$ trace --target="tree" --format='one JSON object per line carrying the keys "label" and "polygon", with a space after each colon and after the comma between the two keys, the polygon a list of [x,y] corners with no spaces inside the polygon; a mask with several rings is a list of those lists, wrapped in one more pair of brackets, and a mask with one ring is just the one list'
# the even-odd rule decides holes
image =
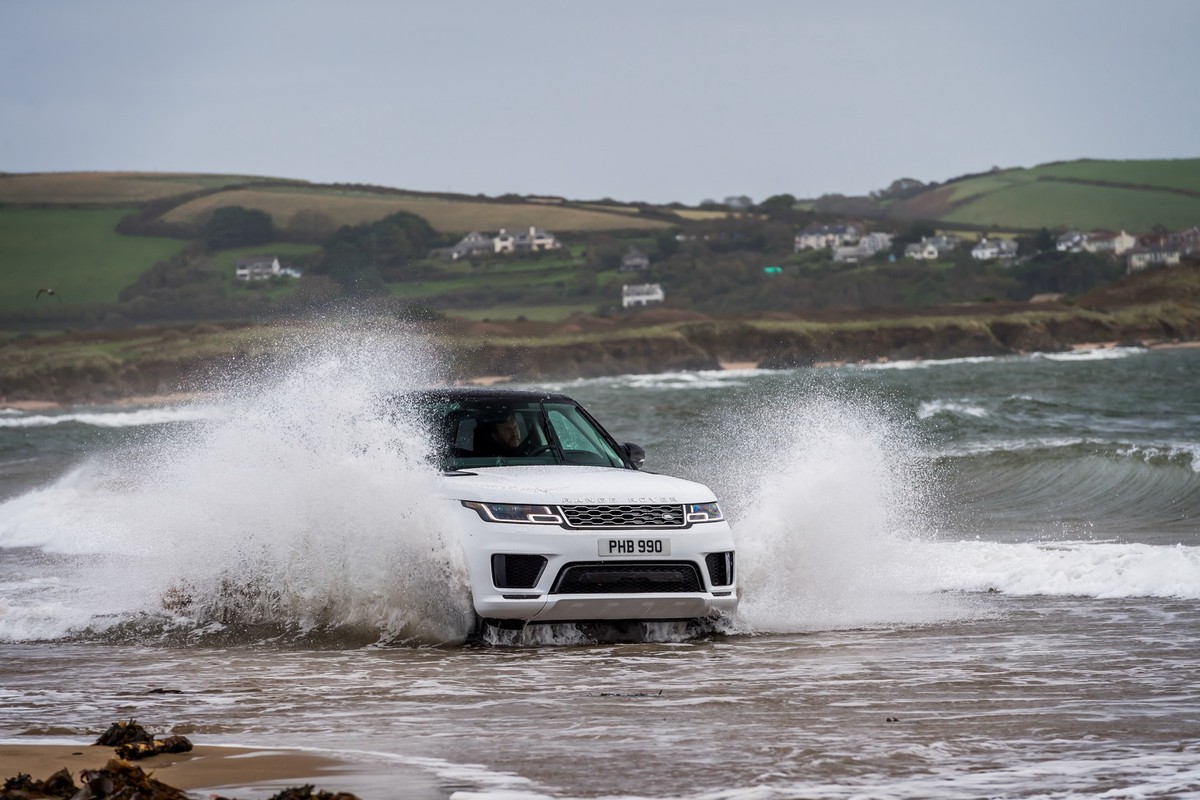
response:
{"label": "tree", "polygon": [[603,271],[617,269],[621,264],[623,256],[628,248],[620,241],[611,236],[601,235],[593,239],[588,245],[585,261],[589,268],[596,271]]}
{"label": "tree", "polygon": [[782,221],[790,221],[795,213],[794,207],[796,203],[796,199],[793,195],[785,193],[772,196],[763,201],[757,206],[756,210],[773,220]]}
{"label": "tree", "polygon": [[291,216],[287,224],[288,232],[295,238],[304,241],[321,242],[334,232],[337,227],[332,217],[324,212],[312,209],[300,209]]}
{"label": "tree", "polygon": [[936,230],[930,223],[922,221],[916,221],[907,229],[897,234],[893,237],[891,249],[892,254],[902,256],[907,245],[920,242],[924,239],[936,236]]}
{"label": "tree", "polygon": [[412,260],[425,255],[437,238],[437,234],[423,217],[406,212],[398,212],[375,222],[354,226],[344,226],[330,237],[313,272],[332,278],[347,294],[359,296],[385,293],[384,273],[392,276],[405,274]]}
{"label": "tree", "polygon": [[678,251],[680,243],[674,231],[665,231],[657,234],[655,241],[657,253],[660,259],[664,259],[673,255]]}
{"label": "tree", "polygon": [[1036,233],[1033,240],[1033,245],[1038,252],[1046,252],[1056,249],[1056,239],[1046,227],[1042,227]]}
{"label": "tree", "polygon": [[871,192],[872,197],[879,200],[902,200],[920,193],[926,188],[926,184],[914,178],[899,178],[892,182],[887,189]]}
{"label": "tree", "polygon": [[1119,261],[1111,257],[1088,253],[1069,253],[1050,252],[1037,255],[1029,261],[1012,268],[1011,273],[1018,282],[1024,297],[1042,293],[1082,294],[1098,286],[1115,281],[1123,275],[1124,269]]}
{"label": "tree", "polygon": [[263,244],[271,241],[275,236],[274,226],[270,215],[260,209],[248,209],[236,205],[217,208],[205,224],[203,233],[205,242],[210,250],[217,250],[235,247]]}

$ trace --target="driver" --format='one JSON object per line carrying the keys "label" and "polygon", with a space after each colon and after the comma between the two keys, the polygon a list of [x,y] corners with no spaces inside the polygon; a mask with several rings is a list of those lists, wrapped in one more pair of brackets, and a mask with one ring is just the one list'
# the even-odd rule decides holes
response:
{"label": "driver", "polygon": [[513,412],[496,421],[482,422],[476,428],[474,442],[474,455],[489,457],[493,456],[510,457],[528,455],[529,442],[522,439],[517,413]]}
{"label": "driver", "polygon": [[517,419],[515,414],[509,414],[505,419],[493,425],[490,433],[491,441],[500,455],[518,455],[522,453],[522,439]]}

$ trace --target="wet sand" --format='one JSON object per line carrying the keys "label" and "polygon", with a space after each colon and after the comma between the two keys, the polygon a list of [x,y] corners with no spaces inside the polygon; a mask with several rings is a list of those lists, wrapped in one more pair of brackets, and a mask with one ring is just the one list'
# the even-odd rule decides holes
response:
{"label": "wet sand", "polygon": [[[187,791],[220,789],[225,792],[268,796],[285,787],[313,784],[317,789],[352,792],[367,800],[376,796],[369,789],[384,784],[391,786],[397,796],[417,798],[445,798],[449,793],[436,788],[428,777],[409,772],[391,764],[385,769],[316,751],[209,745],[198,745],[187,753],[165,754],[131,762],[156,779],[173,787]],[[87,744],[0,744],[0,781],[24,772],[37,780],[43,780],[66,767],[78,784],[80,770],[102,768],[114,755],[114,748]]]}

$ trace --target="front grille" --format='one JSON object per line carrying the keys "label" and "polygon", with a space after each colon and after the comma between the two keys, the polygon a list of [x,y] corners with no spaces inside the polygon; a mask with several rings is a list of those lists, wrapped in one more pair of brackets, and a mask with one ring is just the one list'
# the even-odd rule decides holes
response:
{"label": "front grille", "polygon": [[576,528],[604,528],[637,527],[657,528],[670,527],[685,527],[686,521],[683,505],[573,505],[560,507],[568,526]]}
{"label": "front grille", "polygon": [[545,557],[537,555],[507,554],[494,554],[491,560],[493,583],[498,588],[530,589],[535,587],[548,561]]}
{"label": "front grille", "polygon": [[705,560],[712,586],[724,586],[733,584],[734,551],[726,552],[711,553],[706,556]]}
{"label": "front grille", "polygon": [[560,572],[551,590],[551,594],[605,594],[628,593],[699,592],[705,591],[697,567],[689,562],[577,562],[566,565]]}

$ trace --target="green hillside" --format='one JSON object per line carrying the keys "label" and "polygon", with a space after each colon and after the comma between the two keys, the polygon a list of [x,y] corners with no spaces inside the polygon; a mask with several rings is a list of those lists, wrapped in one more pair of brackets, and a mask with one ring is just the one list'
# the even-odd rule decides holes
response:
{"label": "green hillside", "polygon": [[1111,161],[1083,160],[1048,164],[1033,168],[1029,172],[1038,176],[1085,180],[1173,188],[1200,193],[1200,159],[1179,159],[1175,160],[1143,160]]}
{"label": "green hillside", "polygon": [[1125,230],[1145,233],[1157,225],[1177,229],[1200,224],[1200,159],[1175,160],[1107,161],[1086,160],[1048,164],[1026,169],[999,170],[938,185],[887,208],[887,216],[899,219],[922,219],[946,223],[1007,229],[1068,228]]}
{"label": "green hillside", "polygon": [[[1027,300],[1038,293],[1077,295],[1108,283],[1123,273],[1124,263],[1107,256],[1057,254],[1033,236],[1040,228],[1121,229],[1140,235],[1160,227],[1177,231],[1200,223],[1200,159],[1144,161],[1073,161],[966,176],[910,195],[846,198],[842,209],[781,195],[739,214],[714,204],[701,209],[510,195],[494,198],[248,176],[99,172],[0,175],[0,330],[17,331],[33,328],[283,318],[349,297],[403,316],[445,314],[479,318],[561,319],[580,311],[612,312],[620,308],[622,283],[661,282],[668,308],[716,314],[753,314]],[[932,264],[902,259],[903,237],[925,228],[966,230],[968,242],[981,234],[1019,236],[1023,260],[1017,265],[977,264],[965,248]],[[898,234],[899,249],[853,263],[835,263],[829,250],[794,252],[795,232],[810,223],[850,220]],[[455,261],[439,253],[465,232],[531,227],[552,231],[564,246],[554,252],[474,256]],[[234,261],[249,253],[272,253],[304,275],[251,282],[234,280]],[[218,234],[231,211],[245,225],[248,217],[260,221],[255,236]],[[619,272],[622,259],[633,247],[648,256],[646,272]],[[39,288],[55,288],[54,298],[36,296]]]}
{"label": "green hillside", "polygon": [[[40,304],[116,302],[118,293],[157,261],[168,258],[182,250],[188,242],[176,239],[122,236],[113,231],[117,223],[130,209],[56,209],[0,208],[0,311],[29,310]],[[55,298],[36,297],[39,288],[53,288],[56,292]]]}
{"label": "green hillside", "polygon": [[[162,173],[70,173],[0,174],[0,318],[7,314],[16,323],[106,314],[121,303],[119,295],[158,263],[168,261],[202,238],[205,224],[215,209],[235,205],[266,212],[271,218],[277,240],[243,248],[185,257],[186,265],[155,280],[181,297],[188,293],[178,285],[185,274],[236,301],[250,290],[270,298],[290,293],[296,285],[246,285],[232,280],[235,257],[252,252],[270,252],[295,262],[320,250],[319,242],[340,227],[374,222],[401,211],[420,215],[448,244],[467,231],[512,230],[536,226],[572,240],[591,235],[665,231],[681,221],[669,210],[614,203],[572,203],[561,198],[512,196],[499,199],[402,191],[384,187],[328,185],[251,176]],[[459,292],[486,298],[497,275],[463,266],[467,280],[458,286],[452,280],[432,286],[393,284],[393,295],[417,303],[428,297]],[[506,296],[519,304],[529,289],[573,279],[578,266],[573,256],[560,263],[540,261],[534,274],[518,279],[519,268],[512,271]],[[38,288],[54,288],[54,297],[37,296]],[[575,298],[573,309],[589,302]],[[543,288],[538,304],[547,298]]]}

